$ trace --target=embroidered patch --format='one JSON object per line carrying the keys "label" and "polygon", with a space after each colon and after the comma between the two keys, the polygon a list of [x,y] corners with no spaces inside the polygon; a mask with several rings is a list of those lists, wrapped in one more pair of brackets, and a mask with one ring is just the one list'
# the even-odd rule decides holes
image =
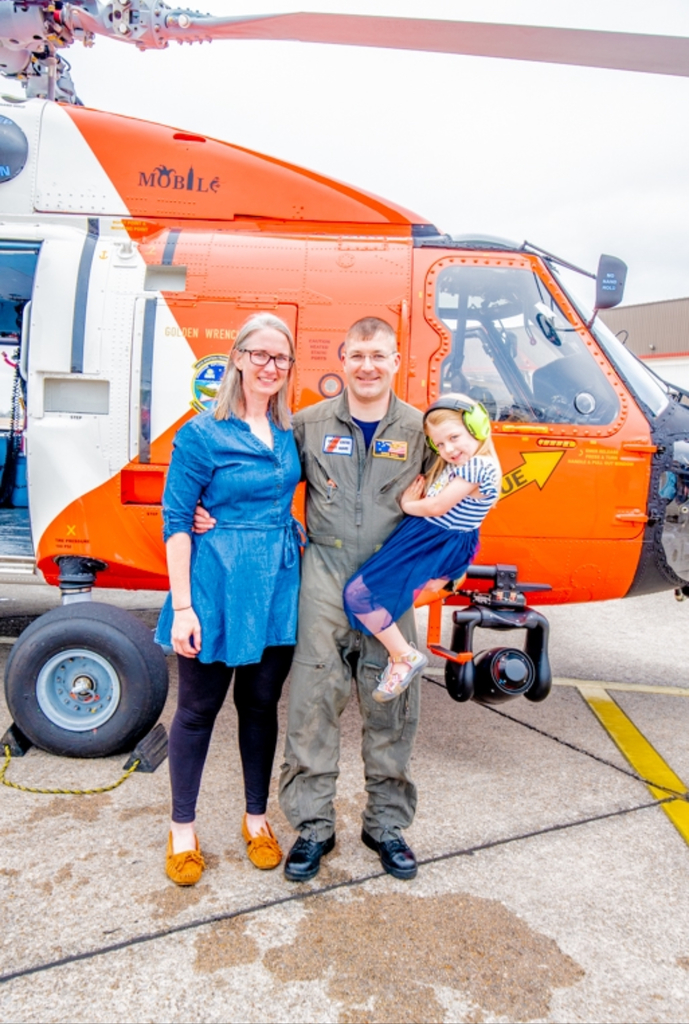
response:
{"label": "embroidered patch", "polygon": [[373,456],[402,461],[407,460],[408,450],[408,443],[403,441],[398,441],[386,439],[378,439],[374,441]]}
{"label": "embroidered patch", "polygon": [[325,435],[322,451],[327,454],[346,455],[351,456],[353,452],[354,440],[352,436]]}

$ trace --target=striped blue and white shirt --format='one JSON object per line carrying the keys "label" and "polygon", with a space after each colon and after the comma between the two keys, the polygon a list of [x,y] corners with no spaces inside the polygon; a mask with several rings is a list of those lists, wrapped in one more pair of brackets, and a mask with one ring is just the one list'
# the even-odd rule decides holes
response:
{"label": "striped blue and white shirt", "polygon": [[436,496],[454,479],[459,478],[479,485],[479,497],[468,496],[441,516],[429,516],[428,520],[446,529],[467,532],[478,529],[490,509],[495,503],[499,494],[498,470],[493,458],[476,455],[460,466],[447,465],[428,490],[426,497]]}

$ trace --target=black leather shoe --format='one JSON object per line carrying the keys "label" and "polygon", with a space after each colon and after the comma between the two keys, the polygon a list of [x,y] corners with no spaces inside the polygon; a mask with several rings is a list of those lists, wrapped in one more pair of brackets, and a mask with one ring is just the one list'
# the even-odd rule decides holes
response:
{"label": "black leather shoe", "polygon": [[386,872],[398,879],[407,880],[414,878],[417,874],[418,868],[416,858],[412,850],[401,836],[396,833],[384,833],[392,838],[380,841],[376,840],[364,830],[362,830],[361,837],[363,843],[370,849],[379,854],[382,866]]}
{"label": "black leather shoe", "polygon": [[288,880],[304,882],[316,876],[320,868],[320,862],[322,857],[332,851],[335,845],[335,833],[326,840],[320,842],[302,837],[298,838],[290,850],[285,864],[284,875]]}

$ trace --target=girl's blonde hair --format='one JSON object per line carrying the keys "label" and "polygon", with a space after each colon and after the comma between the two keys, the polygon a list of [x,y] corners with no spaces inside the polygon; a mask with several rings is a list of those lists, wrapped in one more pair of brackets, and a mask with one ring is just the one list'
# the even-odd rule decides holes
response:
{"label": "girl's blonde hair", "polygon": [[[454,421],[460,423],[467,430],[462,411],[450,409],[436,409],[427,415],[424,422],[424,431],[429,437],[428,426],[440,426],[443,422]],[[500,479],[502,475],[500,462],[493,441],[492,436],[489,432],[488,437],[480,443],[476,454],[492,458],[496,464]],[[439,454],[430,469],[425,475],[426,489],[437,479],[448,463]],[[473,403],[474,400],[462,395],[468,401]]]}
{"label": "girl's blonde hair", "polygon": [[[290,356],[295,359],[295,345],[291,331],[284,321],[270,313],[259,313],[252,316],[242,325],[232,348],[229,353],[227,366],[216,395],[216,403],[213,415],[216,420],[227,420],[233,415],[242,419],[246,413],[242,376],[233,359],[233,353],[246,351],[249,338],[258,331],[269,328],[279,331],[288,340]],[[293,362],[279,391],[269,399],[268,410],[275,425],[283,431],[290,427],[290,411],[288,401],[288,394],[295,362]]]}

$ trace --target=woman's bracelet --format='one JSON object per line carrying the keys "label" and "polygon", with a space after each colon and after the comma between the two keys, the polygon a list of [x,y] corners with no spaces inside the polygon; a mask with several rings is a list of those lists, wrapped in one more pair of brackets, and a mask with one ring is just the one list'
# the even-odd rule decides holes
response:
{"label": "woman's bracelet", "polygon": [[179,612],[191,609],[193,605],[189,605],[181,608],[174,608],[173,606],[173,612]]}

